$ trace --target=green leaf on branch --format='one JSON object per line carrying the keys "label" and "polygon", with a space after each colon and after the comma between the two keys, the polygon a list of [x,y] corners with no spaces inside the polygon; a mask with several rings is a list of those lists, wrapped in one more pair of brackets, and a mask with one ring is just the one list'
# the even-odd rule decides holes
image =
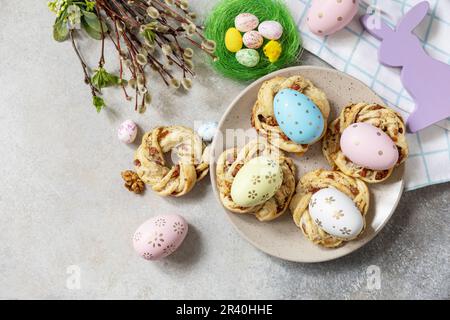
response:
{"label": "green leaf on branch", "polygon": [[83,16],[81,19],[81,24],[83,28],[90,37],[96,40],[102,40],[102,35],[101,31],[97,31],[89,25],[86,21],[85,17]]}
{"label": "green leaf on branch", "polygon": [[140,34],[149,42],[147,43],[153,44],[155,40],[156,34],[155,35],[155,30],[157,23],[155,22],[151,22],[145,25],[144,25]]}
{"label": "green leaf on branch", "polygon": [[99,113],[102,109],[106,107],[106,105],[103,98],[98,96],[93,96],[93,104],[97,111]]}
{"label": "green leaf on branch", "polygon": [[102,67],[98,69],[97,69],[91,80],[93,85],[98,89],[100,90],[103,88],[118,85],[122,84],[121,83],[121,79],[117,76],[109,73]]}
{"label": "green leaf on branch", "polygon": [[108,29],[107,25],[103,22],[101,22],[97,15],[93,12],[90,12],[83,10],[82,13],[84,19],[87,25],[92,29],[101,34],[103,28],[103,32],[105,33],[109,30]]}
{"label": "green leaf on branch", "polygon": [[59,42],[62,42],[68,39],[69,35],[69,30],[67,24],[64,20],[64,19],[60,17],[56,20],[54,25],[53,28],[53,39]]}
{"label": "green leaf on branch", "polygon": [[95,7],[95,1],[85,0],[86,10],[89,11],[93,11]]}
{"label": "green leaf on branch", "polygon": [[147,29],[140,33],[150,44],[153,44],[156,36],[154,31],[149,29]]}

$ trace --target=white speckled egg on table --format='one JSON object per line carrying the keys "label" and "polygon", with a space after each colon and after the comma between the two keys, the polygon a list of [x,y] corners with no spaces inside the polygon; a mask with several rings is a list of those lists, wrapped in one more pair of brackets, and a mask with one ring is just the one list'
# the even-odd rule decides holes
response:
{"label": "white speckled egg on table", "polygon": [[135,138],[136,138],[138,129],[136,124],[131,120],[126,120],[119,126],[118,131],[118,136],[119,140],[125,143],[130,143],[134,142]]}
{"label": "white speckled egg on table", "polygon": [[292,89],[283,89],[276,94],[274,98],[274,109],[275,117],[280,128],[287,137],[296,143],[301,144],[311,144],[320,139],[325,128],[325,120],[320,110],[309,97]]}
{"label": "white speckled egg on table", "polygon": [[368,123],[354,123],[345,129],[341,136],[340,143],[341,149],[345,156],[351,160],[354,163],[368,169],[377,170],[387,170],[395,166],[399,157],[398,149],[392,139],[384,132],[380,129]]}
{"label": "white speckled egg on table", "polygon": [[209,142],[213,139],[217,130],[218,124],[217,122],[205,122],[207,123],[203,123],[198,129],[197,132],[198,134],[204,141]]}
{"label": "white speckled egg on table", "polygon": [[250,13],[242,13],[235,17],[235,28],[242,32],[247,32],[253,30],[257,27],[259,23],[259,19],[254,15]]}
{"label": "white speckled egg on table", "polygon": [[331,0],[327,1],[319,0],[313,0],[311,7],[308,12],[307,22],[310,30],[314,33],[321,36],[330,35],[342,29],[349,24],[358,11],[359,4],[359,0]]}
{"label": "white speckled egg on table", "polygon": [[133,237],[133,246],[137,253],[146,260],[157,260],[165,257],[173,253],[179,247],[186,237],[188,230],[188,225],[184,218],[176,214],[168,214],[156,216],[144,222],[136,231]]}
{"label": "white speckled egg on table", "polygon": [[248,31],[250,32],[246,32],[243,36],[243,42],[246,47],[252,49],[257,49],[261,47],[264,41],[264,40],[261,34],[257,31]]}
{"label": "white speckled egg on table", "polygon": [[279,163],[275,160],[265,156],[260,156],[249,161],[239,170],[234,179],[231,188],[231,197],[235,203],[243,207],[251,207],[265,202],[273,197],[282,184],[283,180],[283,173]]}
{"label": "white speckled egg on table", "polygon": [[342,192],[334,188],[329,187],[318,191],[312,195],[309,205],[309,213],[315,224],[329,234],[337,238],[348,240],[354,239],[360,234],[364,227],[364,219],[358,208],[356,206],[352,199]]}
{"label": "white speckled egg on table", "polygon": [[240,64],[250,68],[254,67],[258,64],[260,60],[260,57],[259,52],[253,49],[242,49],[236,53],[236,59]]}
{"label": "white speckled egg on table", "polygon": [[265,38],[271,40],[277,40],[282,37],[283,32],[283,28],[281,24],[279,22],[275,21],[264,21],[259,25],[258,30],[261,35]]}

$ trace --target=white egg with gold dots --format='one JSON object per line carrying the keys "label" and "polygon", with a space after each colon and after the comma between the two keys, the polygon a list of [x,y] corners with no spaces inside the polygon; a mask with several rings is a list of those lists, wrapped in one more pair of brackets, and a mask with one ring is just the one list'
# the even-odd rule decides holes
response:
{"label": "white egg with gold dots", "polygon": [[339,239],[350,240],[355,238],[360,234],[364,227],[364,219],[362,215],[351,198],[341,191],[331,187],[328,187],[320,190],[313,194],[309,203],[309,212],[315,224],[329,234]]}

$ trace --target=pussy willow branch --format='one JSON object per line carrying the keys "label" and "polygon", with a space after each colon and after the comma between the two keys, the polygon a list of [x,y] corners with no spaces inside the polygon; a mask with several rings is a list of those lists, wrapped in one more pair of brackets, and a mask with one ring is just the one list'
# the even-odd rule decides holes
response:
{"label": "pussy willow branch", "polygon": [[123,62],[121,58],[121,45],[118,31],[117,27],[117,23],[114,19],[114,29],[116,34],[116,38],[117,44],[115,42],[112,38],[112,37],[110,33],[108,33],[118,52],[119,58],[119,75],[121,83],[121,86],[126,100],[130,100],[130,98],[127,92],[123,79]]}
{"label": "pussy willow branch", "polygon": [[104,56],[105,46],[105,31],[103,25],[103,20],[99,11],[97,4],[95,4],[95,9],[100,22],[100,27],[102,39],[101,40],[101,56],[99,62],[99,68],[101,68],[104,66],[105,60]]}
{"label": "pussy willow branch", "polygon": [[[98,64],[100,69],[105,63],[105,38],[108,37],[114,45],[119,57],[119,79],[125,98],[130,99],[125,86],[124,75],[124,69],[130,70],[131,78],[129,82],[135,93],[135,110],[139,103],[143,109],[148,95],[146,69],[148,67],[157,72],[165,84],[177,88],[182,84],[187,90],[191,87],[191,80],[186,76],[194,76],[192,60],[192,51],[188,54],[182,42],[189,43],[215,58],[211,44],[202,33],[203,28],[194,23],[195,14],[189,11],[183,1],[176,0],[170,5],[161,0],[146,1],[142,0],[97,0],[95,4],[95,12],[99,20],[102,39],[100,60]],[[82,65],[86,81],[90,85],[93,97],[100,93],[92,84],[88,70],[76,46],[72,31],[71,33],[72,44]],[[181,84],[169,66],[174,66],[182,76]],[[104,31],[105,25],[114,26]],[[146,39],[142,32],[149,32]],[[194,39],[196,35],[198,39]]]}
{"label": "pussy willow branch", "polygon": [[91,90],[92,96],[95,97],[99,92],[99,90],[92,84],[90,76],[89,76],[87,64],[84,61],[76,45],[74,37],[74,30],[70,30],[70,37],[72,45],[73,48],[79,60],[83,70],[85,77],[84,82],[89,85]]}

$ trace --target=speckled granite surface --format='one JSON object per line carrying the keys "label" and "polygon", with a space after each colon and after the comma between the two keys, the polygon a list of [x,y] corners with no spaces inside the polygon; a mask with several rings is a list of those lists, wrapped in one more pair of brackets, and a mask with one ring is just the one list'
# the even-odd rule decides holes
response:
{"label": "speckled granite surface", "polygon": [[[121,145],[116,138],[116,129],[119,123],[128,118],[135,119],[144,130],[158,124],[178,124],[191,125],[196,120],[218,120],[228,104],[245,86],[216,76],[205,64],[197,61],[198,78],[189,97],[181,93],[172,94],[160,85],[154,86],[155,104],[144,116],[136,115],[117,92],[109,94],[110,109],[98,116],[90,105],[89,92],[82,82],[82,74],[69,43],[57,44],[51,38],[52,15],[46,10],[46,1],[3,1],[0,13],[2,24],[0,31],[0,145],[2,152],[0,163],[0,298],[83,298],[166,299],[207,298],[216,299],[239,298],[280,299],[339,298],[349,299],[400,298],[450,298],[449,242],[450,224],[450,183],[406,193],[392,219],[377,237],[361,250],[339,260],[321,264],[305,265],[285,262],[268,256],[256,250],[236,233],[213,196],[208,179],[201,182],[193,193],[182,199],[162,199],[148,191],[143,197],[135,197],[121,187],[120,170],[130,167],[134,146]],[[136,256],[129,238],[140,223],[155,214],[178,211],[188,219],[191,229],[185,242],[179,251],[164,261],[150,263]],[[380,289],[368,287],[367,267],[377,265],[380,271]],[[68,270],[80,271],[80,287],[73,286]],[[213,1],[198,1],[195,6],[205,12],[213,5]],[[99,49],[98,44],[82,43],[82,47],[93,52]],[[302,63],[321,63],[306,54]]]}

